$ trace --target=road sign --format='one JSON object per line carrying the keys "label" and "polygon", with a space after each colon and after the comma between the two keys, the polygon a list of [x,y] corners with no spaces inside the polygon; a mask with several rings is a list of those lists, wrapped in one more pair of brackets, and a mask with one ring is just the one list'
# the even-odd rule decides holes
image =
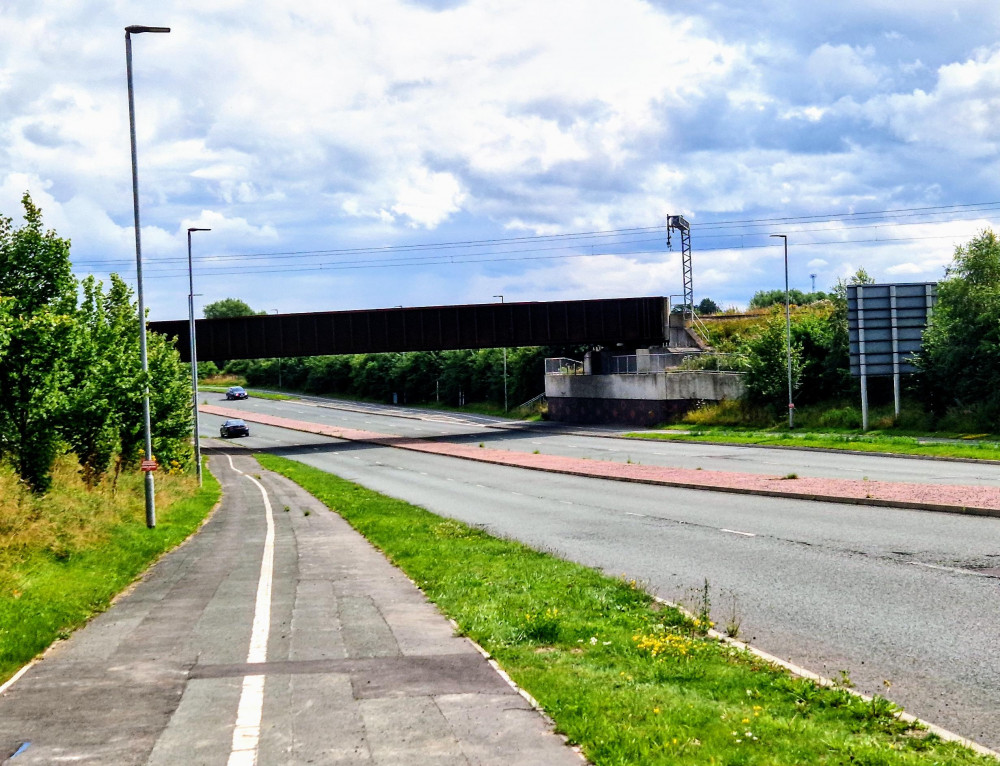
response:
{"label": "road sign", "polygon": [[900,375],[917,372],[912,357],[921,349],[923,333],[929,322],[937,296],[937,283],[904,283],[894,284],[849,285],[847,289],[850,368],[852,376],[860,377],[862,402],[862,429],[868,430],[868,408],[867,381],[868,377],[893,376],[894,408],[897,418],[900,413]]}
{"label": "road sign", "polygon": [[936,302],[937,283],[905,283],[901,284],[848,285],[848,316],[851,374],[856,377],[891,376],[916,372],[911,358],[921,347],[923,333]]}
{"label": "road sign", "polygon": [[140,468],[142,472],[148,472],[157,470],[159,466],[156,460],[142,460]]}

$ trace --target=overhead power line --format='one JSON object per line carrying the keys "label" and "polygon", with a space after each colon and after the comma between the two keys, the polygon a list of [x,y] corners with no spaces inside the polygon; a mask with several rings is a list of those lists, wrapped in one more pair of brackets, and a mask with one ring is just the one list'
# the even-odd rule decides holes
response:
{"label": "overhead power line", "polygon": [[[208,275],[221,275],[312,271],[503,262],[588,257],[595,255],[647,255],[664,252],[637,247],[665,240],[665,226],[655,226],[544,235],[356,248],[337,248],[291,251],[255,252],[203,255],[196,260],[199,272]],[[840,232],[952,222],[974,219],[988,212],[1000,210],[1000,202],[977,203],[812,215],[718,221],[691,225],[697,252],[758,248],[745,240],[764,235],[756,229],[779,226],[790,233]],[[186,273],[186,257],[151,257],[148,269],[151,274],[168,275]],[[929,235],[922,237],[887,238],[802,242],[798,245],[830,245],[914,241],[943,238]],[[74,265],[109,270],[116,264],[130,265],[131,259],[83,259]],[[706,246],[706,242],[738,239],[740,245]],[[272,266],[270,262],[296,260],[296,265]],[[652,232],[662,236],[649,237]]]}

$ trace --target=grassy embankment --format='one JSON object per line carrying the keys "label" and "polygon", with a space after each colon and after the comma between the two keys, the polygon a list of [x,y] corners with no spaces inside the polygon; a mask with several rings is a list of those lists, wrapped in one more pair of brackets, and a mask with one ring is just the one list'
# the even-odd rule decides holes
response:
{"label": "grassy embankment", "polygon": [[[929,416],[916,406],[905,407],[900,417],[894,416],[891,405],[873,409],[870,423],[875,427],[865,433],[860,429],[861,413],[854,405],[841,402],[810,405],[796,411],[794,431],[789,429],[786,420],[776,421],[773,414],[737,401],[725,401],[706,405],[685,415],[683,419],[655,430],[626,434],[632,438],[818,448],[864,452],[991,460],[1000,460],[1000,443],[995,434],[974,433],[954,429],[932,431]],[[962,425],[953,421],[949,425]]]}
{"label": "grassy embankment", "polygon": [[157,474],[157,527],[150,531],[145,524],[143,478],[138,471],[119,476],[116,492],[112,491],[110,478],[91,491],[83,485],[72,456],[60,458],[55,467],[53,490],[39,498],[26,491],[7,468],[0,468],[0,684],[59,637],[63,638],[103,609],[162,553],[174,547],[196,530],[220,496],[219,484],[206,470],[201,490],[192,476]]}
{"label": "grassy embankment", "polygon": [[[257,390],[247,389],[249,395],[253,398],[273,400],[288,400],[296,398],[295,396],[278,393],[268,392],[264,392]],[[229,385],[220,385],[199,383],[199,392],[219,393],[224,394],[229,387]],[[234,383],[230,385],[240,385],[239,383]]]}
{"label": "grassy embankment", "polygon": [[865,434],[803,431],[747,429],[736,429],[729,427],[690,427],[682,425],[668,426],[671,430],[690,429],[683,433],[673,432],[639,432],[626,434],[633,438],[663,440],[713,442],[720,443],[799,447],[881,453],[988,460],[1000,460],[1000,443],[989,441],[931,441],[926,437],[889,435],[869,432]]}
{"label": "grassy embankment", "polygon": [[292,478],[346,519],[409,575],[461,630],[485,648],[521,686],[538,699],[562,731],[596,764],[846,764],[997,764],[994,760],[942,741],[897,719],[895,706],[884,700],[864,701],[841,689],[822,688],[771,667],[749,654],[704,637],[705,614],[693,621],[672,608],[661,608],[635,583],[613,578],[386,497],[316,469],[281,457],[259,456],[262,465]]}

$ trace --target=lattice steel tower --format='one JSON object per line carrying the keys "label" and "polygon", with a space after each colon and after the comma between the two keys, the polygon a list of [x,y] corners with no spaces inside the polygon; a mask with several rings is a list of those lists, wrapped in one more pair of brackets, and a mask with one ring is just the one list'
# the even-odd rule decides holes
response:
{"label": "lattice steel tower", "polygon": [[686,317],[693,319],[694,315],[692,259],[690,229],[690,225],[682,215],[669,215],[667,219],[667,242],[668,248],[672,248],[671,233],[676,230],[681,232],[683,293],[685,305],[684,312]]}

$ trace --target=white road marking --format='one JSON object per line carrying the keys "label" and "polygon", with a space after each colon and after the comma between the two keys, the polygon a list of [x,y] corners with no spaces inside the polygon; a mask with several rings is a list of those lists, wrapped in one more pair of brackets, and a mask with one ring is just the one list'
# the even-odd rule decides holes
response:
{"label": "white road marking", "polygon": [[720,531],[734,534],[747,537],[756,537],[756,534],[743,531],[733,530],[732,529],[720,528]]}
{"label": "white road marking", "polygon": [[920,562],[909,562],[910,564],[926,568],[958,574],[989,578],[993,576],[989,574],[977,572],[972,570],[942,565],[938,565]]}
{"label": "white road marking", "polygon": [[626,515],[635,516],[633,517],[647,518],[648,516],[644,514],[630,512],[626,512]]}
{"label": "white road marking", "polygon": [[[265,508],[266,532],[255,604],[250,644],[247,657],[247,664],[259,664],[265,662],[267,657],[267,646],[270,622],[271,597],[273,578],[274,546],[274,526],[272,509],[267,491],[258,480],[234,468],[257,486],[262,494]],[[265,679],[265,675],[249,675],[244,678],[234,731],[228,766],[252,766],[256,763],[260,737]]]}

